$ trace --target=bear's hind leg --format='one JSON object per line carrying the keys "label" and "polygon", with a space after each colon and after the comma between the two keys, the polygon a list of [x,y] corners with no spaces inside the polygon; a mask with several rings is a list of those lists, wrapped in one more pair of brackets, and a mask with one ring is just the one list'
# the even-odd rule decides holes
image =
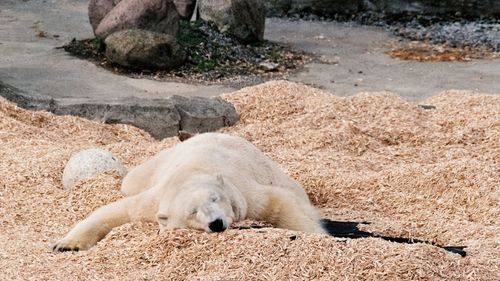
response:
{"label": "bear's hind leg", "polygon": [[297,197],[294,193],[271,185],[267,191],[267,200],[262,207],[260,219],[267,221],[280,228],[301,231],[311,233],[326,233],[326,232],[321,225],[319,213],[316,209],[308,200],[306,201],[302,198]]}
{"label": "bear's hind leg", "polygon": [[129,171],[122,181],[121,190],[125,195],[130,196],[136,195],[149,189],[152,183],[151,180],[156,169],[157,164],[156,157],[155,157],[135,167]]}

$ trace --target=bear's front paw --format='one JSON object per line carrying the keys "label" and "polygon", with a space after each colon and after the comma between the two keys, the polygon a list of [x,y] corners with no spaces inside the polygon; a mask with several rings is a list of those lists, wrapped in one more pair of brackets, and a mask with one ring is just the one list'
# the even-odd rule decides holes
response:
{"label": "bear's front paw", "polygon": [[52,250],[55,251],[63,252],[68,251],[75,251],[86,250],[88,247],[87,243],[83,241],[75,239],[67,238],[66,237],[52,245]]}

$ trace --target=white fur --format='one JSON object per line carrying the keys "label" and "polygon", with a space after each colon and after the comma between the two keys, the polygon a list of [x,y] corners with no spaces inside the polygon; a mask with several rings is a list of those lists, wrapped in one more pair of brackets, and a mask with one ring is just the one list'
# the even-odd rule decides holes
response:
{"label": "white fur", "polygon": [[305,192],[299,184],[288,176],[269,158],[249,142],[239,137],[216,133],[207,133],[195,136],[169,149],[162,151],[151,159],[131,170],[123,180],[122,191],[129,196],[98,209],[87,218],[79,223],[62,239],[54,245],[54,250],[81,250],[88,249],[100,240],[114,227],[136,220],[158,221],[162,231],[179,228],[190,228],[210,232],[208,224],[216,219],[221,219],[227,228],[233,222],[248,218],[267,221],[278,227],[307,232],[325,233],[319,222],[320,218],[317,211],[311,204]]}

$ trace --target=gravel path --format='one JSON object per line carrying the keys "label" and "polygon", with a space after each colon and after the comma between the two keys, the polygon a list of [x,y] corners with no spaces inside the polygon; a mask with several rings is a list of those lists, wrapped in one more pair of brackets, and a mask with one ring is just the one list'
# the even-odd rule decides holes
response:
{"label": "gravel path", "polygon": [[397,24],[387,28],[396,35],[412,40],[427,41],[434,43],[447,44],[452,47],[462,47],[487,48],[497,52],[500,51],[500,23],[482,22],[467,22],[435,23],[427,26],[415,21],[404,24]]}

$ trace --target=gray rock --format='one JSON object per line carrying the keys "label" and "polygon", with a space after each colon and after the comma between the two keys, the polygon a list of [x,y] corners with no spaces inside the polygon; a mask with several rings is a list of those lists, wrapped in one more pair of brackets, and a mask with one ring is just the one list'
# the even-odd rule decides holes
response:
{"label": "gray rock", "polygon": [[230,126],[234,124],[238,121],[239,117],[233,105],[219,98],[191,97],[173,96],[165,99],[146,100],[134,98],[118,101],[114,104],[100,104],[82,103],[70,105],[59,105],[53,112],[59,115],[74,115],[103,122],[110,124],[119,123],[132,125],[142,129],[151,134],[155,139],[161,139],[177,135],[179,130],[183,130],[194,133],[214,131],[222,127]]}
{"label": "gray rock", "polygon": [[26,109],[46,110],[58,115],[73,115],[110,124],[118,123],[132,125],[144,130],[157,139],[175,136],[182,129],[193,133],[213,131],[226,126],[230,126],[236,123],[239,117],[233,105],[219,98],[173,96],[165,99],[154,99],[128,98],[116,99],[105,102],[89,102],[85,100],[58,101],[31,93],[27,93],[0,81],[0,95]]}
{"label": "gray rock", "polygon": [[52,111],[58,115],[74,115],[93,120],[97,120],[109,124],[119,123],[132,125],[142,129],[151,134],[154,138],[159,139],[176,135],[178,131],[181,118],[175,105],[170,99],[154,100],[150,100],[132,99],[118,101],[115,103],[104,104],[100,103],[81,103],[65,105],[60,105]]}
{"label": "gray rock", "polygon": [[179,129],[193,133],[197,133],[213,131],[223,127],[229,126],[234,124],[238,121],[239,117],[233,105],[226,101],[220,98],[213,98],[193,97],[189,98],[180,96],[173,96],[172,99],[181,117]]}
{"label": "gray rock", "polygon": [[173,0],[173,2],[175,6],[180,17],[185,19],[190,18],[194,10],[196,0]]}
{"label": "gray rock", "polygon": [[184,61],[186,56],[184,51],[173,36],[144,30],[134,29],[129,30],[124,30],[116,32],[106,38],[106,55],[109,60],[120,65],[127,67],[141,69],[171,69],[180,66]]}
{"label": "gray rock", "polygon": [[90,0],[88,8],[88,11],[89,21],[91,25],[94,32],[96,32],[95,31],[102,20],[121,0]]}
{"label": "gray rock", "polygon": [[56,103],[55,100],[49,97],[43,96],[33,93],[28,93],[18,89],[10,85],[4,83],[0,80],[0,95],[6,99],[15,103],[20,107],[27,109],[49,110],[54,107]]}
{"label": "gray rock", "polygon": [[172,0],[121,0],[100,22],[95,31],[96,35],[104,38],[116,31],[128,29],[143,29],[168,34],[175,36],[177,34],[179,26],[179,16]]}
{"label": "gray rock", "polygon": [[118,171],[122,176],[126,174],[127,170],[120,160],[110,152],[102,149],[94,148],[80,151],[71,157],[65,167],[63,173],[62,180],[64,188],[71,189],[78,181],[87,179],[104,172],[109,171]]}
{"label": "gray rock", "polygon": [[278,69],[279,64],[270,62],[261,62],[260,64],[259,62],[259,67],[265,71],[274,71]]}
{"label": "gray rock", "polygon": [[265,25],[265,3],[261,0],[199,0],[199,11],[200,17],[204,20],[214,22],[221,32],[231,34],[243,42],[246,43],[263,40]]}

